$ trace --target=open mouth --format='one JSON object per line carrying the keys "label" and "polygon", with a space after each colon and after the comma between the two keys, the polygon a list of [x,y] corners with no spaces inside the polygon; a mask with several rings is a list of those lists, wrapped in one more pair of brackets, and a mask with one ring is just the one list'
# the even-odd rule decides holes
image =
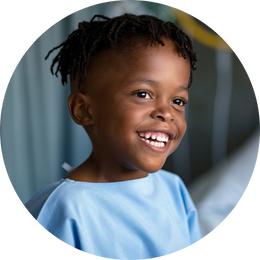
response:
{"label": "open mouth", "polygon": [[141,137],[141,139],[150,145],[154,147],[161,148],[165,146],[168,143],[169,139],[169,135],[165,133],[159,132],[141,132],[137,134]]}
{"label": "open mouth", "polygon": [[147,146],[151,148],[152,148],[153,151],[165,152],[168,148],[168,143],[170,142],[169,138],[168,141],[159,141],[156,139],[152,139],[151,137],[147,138],[143,137],[138,134],[139,137],[143,142]]}

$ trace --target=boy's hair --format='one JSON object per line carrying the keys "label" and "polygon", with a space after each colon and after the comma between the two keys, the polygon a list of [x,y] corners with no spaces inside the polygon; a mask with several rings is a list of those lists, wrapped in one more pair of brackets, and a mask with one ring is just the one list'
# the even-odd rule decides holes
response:
{"label": "boy's hair", "polygon": [[[192,41],[184,32],[171,22],[165,22],[153,16],[147,15],[140,15],[126,14],[113,18],[109,18],[102,15],[95,15],[90,22],[84,22],[79,23],[78,28],[69,35],[66,41],[49,51],[45,59],[55,50],[62,47],[59,52],[53,60],[51,67],[51,73],[57,76],[60,71],[62,84],[67,83],[67,75],[70,74],[75,78],[76,73],[79,77],[78,89],[81,86],[83,75],[86,76],[86,71],[91,55],[104,49],[116,48],[118,44],[122,42],[125,44],[133,39],[140,38],[146,38],[151,37],[151,46],[156,42],[164,47],[164,43],[162,40],[162,36],[175,42],[181,54],[185,59],[189,58],[191,70],[190,74],[189,87],[191,86],[192,80],[192,71],[195,70],[196,55],[193,51]],[[57,67],[55,73],[53,71],[55,63],[57,63]],[[95,18],[100,18],[104,21],[95,21]]]}

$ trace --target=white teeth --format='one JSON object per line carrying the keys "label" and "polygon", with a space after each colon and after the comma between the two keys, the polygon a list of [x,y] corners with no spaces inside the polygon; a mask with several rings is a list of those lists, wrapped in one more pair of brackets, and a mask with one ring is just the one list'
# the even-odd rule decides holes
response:
{"label": "white teeth", "polygon": [[146,133],[145,136],[145,138],[148,138],[146,139],[150,138],[150,134],[148,133]]}
{"label": "white teeth", "polygon": [[162,141],[162,140],[161,136],[159,136],[155,139],[157,139],[157,141]]}
{"label": "white teeth", "polygon": [[[161,137],[161,141],[166,142],[168,142],[168,139],[170,138],[166,137]],[[157,138],[157,140],[158,140],[158,139]]]}
{"label": "white teeth", "polygon": [[147,139],[151,138],[151,139],[159,141],[167,142],[169,138],[169,137],[158,135],[157,137],[155,134],[147,133],[139,133],[140,138],[141,137],[145,137]]}
{"label": "white teeth", "polygon": [[168,140],[168,138],[163,136],[159,136],[155,139],[157,139],[157,141],[167,142]]}
{"label": "white teeth", "polygon": [[152,141],[142,138],[144,141],[153,146],[158,147],[164,147],[165,145],[165,143],[164,142],[160,142]]}

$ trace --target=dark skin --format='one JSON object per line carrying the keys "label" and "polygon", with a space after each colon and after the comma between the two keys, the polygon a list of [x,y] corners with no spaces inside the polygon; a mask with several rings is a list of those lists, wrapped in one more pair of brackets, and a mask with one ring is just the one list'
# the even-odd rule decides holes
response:
{"label": "dark skin", "polygon": [[125,50],[116,49],[106,50],[96,54],[90,62],[88,69],[88,79],[84,79],[80,92],[77,89],[77,77],[71,81],[72,93],[69,98],[68,103],[71,116],[76,123],[83,126],[92,141],[93,149],[89,158],[65,177],[76,181],[95,182],[113,182],[131,180],[145,177],[149,174],[161,169],[166,159],[178,146],[186,130],[185,111],[185,105],[188,100],[188,84],[190,73],[190,65],[189,60],[183,58],[172,41],[164,39],[165,47],[157,44],[151,47],[147,44],[139,43],[134,48],[130,47]]}

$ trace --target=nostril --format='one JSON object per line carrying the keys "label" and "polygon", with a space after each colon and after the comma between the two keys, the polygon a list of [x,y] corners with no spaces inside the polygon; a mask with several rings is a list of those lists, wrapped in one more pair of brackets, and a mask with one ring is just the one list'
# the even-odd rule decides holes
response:
{"label": "nostril", "polygon": [[164,121],[166,120],[161,116],[156,116],[159,118]]}

